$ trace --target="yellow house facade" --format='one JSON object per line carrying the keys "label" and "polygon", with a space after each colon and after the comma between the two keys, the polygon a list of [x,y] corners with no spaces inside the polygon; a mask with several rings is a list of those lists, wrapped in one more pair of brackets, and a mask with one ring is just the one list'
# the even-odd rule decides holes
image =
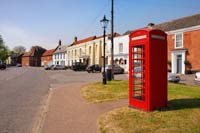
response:
{"label": "yellow house facade", "polygon": [[[67,47],[68,58],[68,62],[69,66],[73,66],[71,65],[76,62],[80,62],[85,64],[87,65],[98,64],[102,66],[103,62],[103,48],[104,50],[103,43],[103,36],[95,37],[97,36],[91,36],[93,37],[84,38],[86,39],[79,40],[75,37],[73,44]],[[106,52],[106,65],[108,62],[108,48],[107,44],[105,48]],[[108,40],[108,34],[106,37],[106,43]]]}

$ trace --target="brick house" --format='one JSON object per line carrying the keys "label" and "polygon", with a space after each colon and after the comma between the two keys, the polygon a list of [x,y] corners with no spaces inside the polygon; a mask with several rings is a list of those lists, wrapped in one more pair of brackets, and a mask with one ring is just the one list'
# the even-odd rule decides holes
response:
{"label": "brick house", "polygon": [[39,46],[33,46],[29,52],[24,53],[24,55],[22,57],[22,66],[41,66],[41,59],[42,55],[46,50],[43,48]]}
{"label": "brick house", "polygon": [[194,15],[178,19],[163,23],[154,26],[154,28],[157,28],[163,30],[168,34],[167,38],[168,44],[168,62],[170,66],[172,73],[177,73],[184,74],[191,71],[196,71],[200,70],[200,59],[199,61],[200,55],[200,51],[199,53],[200,45],[200,14],[195,14],[197,15]]}
{"label": "brick house", "polygon": [[56,49],[52,49],[50,50],[46,50],[43,54],[41,58],[41,65],[43,66],[52,65],[53,64],[53,60],[52,57],[55,50]]}

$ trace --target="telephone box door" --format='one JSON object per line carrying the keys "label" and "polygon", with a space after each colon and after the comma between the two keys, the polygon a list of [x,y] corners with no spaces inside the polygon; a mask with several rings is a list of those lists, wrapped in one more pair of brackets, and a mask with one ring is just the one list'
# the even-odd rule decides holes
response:
{"label": "telephone box door", "polygon": [[131,87],[130,91],[132,91],[128,94],[130,94],[130,105],[133,105],[134,102],[134,106],[131,107],[134,107],[144,109],[146,108],[147,104],[147,97],[145,89],[146,89],[146,85],[145,78],[146,78],[145,71],[146,68],[145,67],[146,60],[145,55],[145,47],[144,43],[142,44],[136,44],[129,47],[131,47],[129,53],[132,53],[130,57],[130,62],[129,60],[130,66],[130,77],[129,86]]}

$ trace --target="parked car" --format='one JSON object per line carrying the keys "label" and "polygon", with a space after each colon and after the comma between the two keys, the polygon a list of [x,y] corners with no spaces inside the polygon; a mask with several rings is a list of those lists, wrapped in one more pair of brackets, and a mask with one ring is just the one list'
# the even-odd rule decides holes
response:
{"label": "parked car", "polygon": [[54,65],[46,65],[48,66],[44,66],[45,71],[46,70],[50,70],[53,69]]}
{"label": "parked car", "polygon": [[[171,82],[178,83],[180,80],[180,76],[176,74],[172,73],[168,73],[168,81]],[[134,72],[134,77],[137,78],[141,78],[141,72],[140,74],[141,70],[141,67],[135,67],[134,70],[135,74]]]}
{"label": "parked car", "polygon": [[0,69],[6,69],[6,64],[4,64],[0,59]]}
{"label": "parked car", "polygon": [[[124,69],[118,65],[116,64],[114,64],[114,74],[123,74],[124,73]],[[105,71],[106,73],[107,69],[112,69],[112,66],[110,65],[106,65],[105,67]],[[102,66],[101,72],[103,72],[103,68],[104,69]]]}
{"label": "parked car", "polygon": [[137,78],[141,78],[141,67],[134,67],[134,77]]}
{"label": "parked car", "polygon": [[172,73],[168,73],[168,81],[171,82],[178,83],[180,80],[180,76],[176,74]]}
{"label": "parked car", "polygon": [[19,63],[17,63],[16,65],[17,67],[21,67],[23,66]]}
{"label": "parked car", "polygon": [[62,65],[53,65],[51,69],[54,70],[66,70],[66,67]]}
{"label": "parked car", "polygon": [[196,85],[200,85],[200,72],[196,72],[195,75],[195,76],[194,80]]}
{"label": "parked car", "polygon": [[100,66],[96,64],[94,65],[89,65],[86,69],[86,70],[88,73],[92,72],[96,72],[97,71],[101,72],[101,66]]}
{"label": "parked car", "polygon": [[85,64],[78,62],[77,62],[73,64],[71,68],[72,70],[77,71],[85,71],[87,66]]}

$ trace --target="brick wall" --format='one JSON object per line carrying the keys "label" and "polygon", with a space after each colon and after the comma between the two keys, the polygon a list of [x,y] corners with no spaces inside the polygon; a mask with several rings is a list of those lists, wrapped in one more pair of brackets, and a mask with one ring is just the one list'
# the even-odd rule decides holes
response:
{"label": "brick wall", "polygon": [[[200,50],[199,52],[200,46],[200,30],[194,30],[196,31],[184,32],[183,35],[183,48],[184,48],[188,49],[186,57],[186,61],[187,59],[192,65],[192,69],[193,71],[200,70]],[[171,60],[171,50],[174,49],[174,34],[169,34],[167,38],[168,42],[168,60]]]}
{"label": "brick wall", "polygon": [[29,66],[29,57],[22,57],[22,66]]}
{"label": "brick wall", "polygon": [[52,62],[52,56],[45,56],[41,58],[41,59],[42,64],[41,62],[42,66],[46,66],[47,65],[51,62]]}
{"label": "brick wall", "polygon": [[200,30],[195,30],[197,31],[193,31],[184,33],[184,44],[183,42],[184,47],[188,49],[188,52],[186,58],[192,65],[192,70],[200,70],[200,50],[199,52],[200,48]]}

